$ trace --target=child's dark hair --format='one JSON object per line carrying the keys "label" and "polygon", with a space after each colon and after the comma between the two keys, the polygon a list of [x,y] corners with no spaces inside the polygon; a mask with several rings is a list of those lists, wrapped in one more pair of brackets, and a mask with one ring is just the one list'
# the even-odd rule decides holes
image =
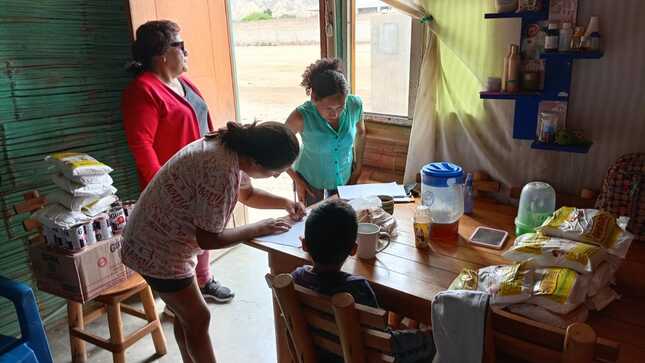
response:
{"label": "child's dark hair", "polygon": [[128,70],[136,74],[152,69],[152,60],[154,56],[159,56],[165,53],[169,48],[173,38],[180,31],[180,27],[174,22],[167,20],[158,20],[156,21],[148,21],[137,28],[136,35],[136,39],[132,45],[132,51],[133,61],[128,66]]}
{"label": "child's dark hair", "polygon": [[319,99],[338,94],[347,95],[350,91],[345,77],[342,72],[342,64],[340,60],[336,58],[322,58],[314,63],[310,64],[302,75],[303,79],[301,85],[306,89],[307,95],[311,95],[312,90],[315,98]]}
{"label": "child's dark hair", "polygon": [[207,134],[206,138],[220,137],[224,145],[241,155],[251,158],[261,166],[269,170],[278,170],[291,165],[299,155],[299,143],[294,133],[282,123],[274,122],[266,122],[259,124],[256,123],[244,125],[234,122],[228,122],[225,128],[219,129],[218,131]]}
{"label": "child's dark hair", "polygon": [[356,241],[357,231],[358,226],[356,213],[352,207],[347,203],[340,200],[331,200],[324,203],[312,210],[306,221],[305,228],[305,239],[307,246],[307,250],[315,263],[334,266],[341,265],[349,255]]}

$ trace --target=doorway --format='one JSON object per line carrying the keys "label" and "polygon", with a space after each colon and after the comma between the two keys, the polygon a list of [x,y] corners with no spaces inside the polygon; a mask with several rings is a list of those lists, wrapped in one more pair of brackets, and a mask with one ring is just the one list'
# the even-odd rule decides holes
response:
{"label": "doorway", "polygon": [[[231,0],[231,24],[237,85],[237,98],[239,109],[239,120],[244,123],[271,121],[283,122],[294,109],[308,99],[304,89],[300,85],[302,74],[307,66],[321,57],[319,14],[319,0]],[[290,199],[294,197],[292,182],[288,174],[284,173],[277,178],[261,179],[253,180],[253,184],[260,188]],[[248,207],[248,221],[252,222],[266,218],[283,216],[285,211],[273,210],[256,210]]]}

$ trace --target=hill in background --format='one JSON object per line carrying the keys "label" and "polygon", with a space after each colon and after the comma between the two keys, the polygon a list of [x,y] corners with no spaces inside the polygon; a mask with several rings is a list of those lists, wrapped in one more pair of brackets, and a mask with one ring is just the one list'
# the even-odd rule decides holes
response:
{"label": "hill in background", "polygon": [[233,21],[238,21],[247,16],[256,13],[261,13],[270,10],[272,16],[276,18],[285,17],[309,17],[317,14],[318,6],[318,0],[230,0],[232,17]]}

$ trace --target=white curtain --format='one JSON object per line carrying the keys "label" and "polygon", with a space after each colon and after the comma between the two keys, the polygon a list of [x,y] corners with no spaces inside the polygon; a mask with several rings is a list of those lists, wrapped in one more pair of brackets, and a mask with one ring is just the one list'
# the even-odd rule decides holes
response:
{"label": "white curtain", "polygon": [[404,179],[405,183],[414,181],[417,173],[422,165],[434,159],[435,144],[436,92],[438,49],[435,36],[430,25],[432,19],[422,5],[422,0],[381,0],[384,2],[418,20],[423,22],[425,26],[425,44],[420,44],[424,49],[413,119],[410,142],[407,157]]}
{"label": "white curtain", "polygon": [[436,147],[436,90],[438,69],[437,64],[439,50],[436,37],[432,31],[429,24],[425,24],[425,38],[426,42],[420,70],[420,76],[413,116],[413,121],[408,149],[404,179],[404,183],[414,182],[417,174],[422,166],[426,164],[429,160],[434,160],[434,156]]}
{"label": "white curtain", "polygon": [[380,0],[383,2],[407,14],[416,19],[422,19],[428,15],[424,9],[421,0]]}

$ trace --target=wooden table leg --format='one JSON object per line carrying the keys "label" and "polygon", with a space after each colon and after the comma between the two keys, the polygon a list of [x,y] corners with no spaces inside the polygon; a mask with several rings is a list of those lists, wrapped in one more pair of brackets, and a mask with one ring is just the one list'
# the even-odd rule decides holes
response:
{"label": "wooden table leg", "polygon": [[80,330],[84,330],[84,321],[82,304],[67,299],[68,326],[69,330],[70,344],[72,363],[85,363],[87,359],[85,343],[83,340],[72,335],[72,329],[75,328]]}
{"label": "wooden table leg", "polygon": [[156,329],[152,331],[152,335],[153,341],[155,347],[156,353],[160,355],[164,355],[167,353],[166,340],[157,314],[153,295],[151,290],[148,285],[145,289],[140,292],[140,294],[144,309],[147,319],[150,322],[156,321],[158,325]]}
{"label": "wooden table leg", "polygon": [[121,314],[120,303],[108,304],[108,322],[110,334],[110,342],[114,344],[117,348],[117,352],[113,352],[113,363],[125,363],[125,350],[123,346],[124,341],[123,330],[123,324]]}

